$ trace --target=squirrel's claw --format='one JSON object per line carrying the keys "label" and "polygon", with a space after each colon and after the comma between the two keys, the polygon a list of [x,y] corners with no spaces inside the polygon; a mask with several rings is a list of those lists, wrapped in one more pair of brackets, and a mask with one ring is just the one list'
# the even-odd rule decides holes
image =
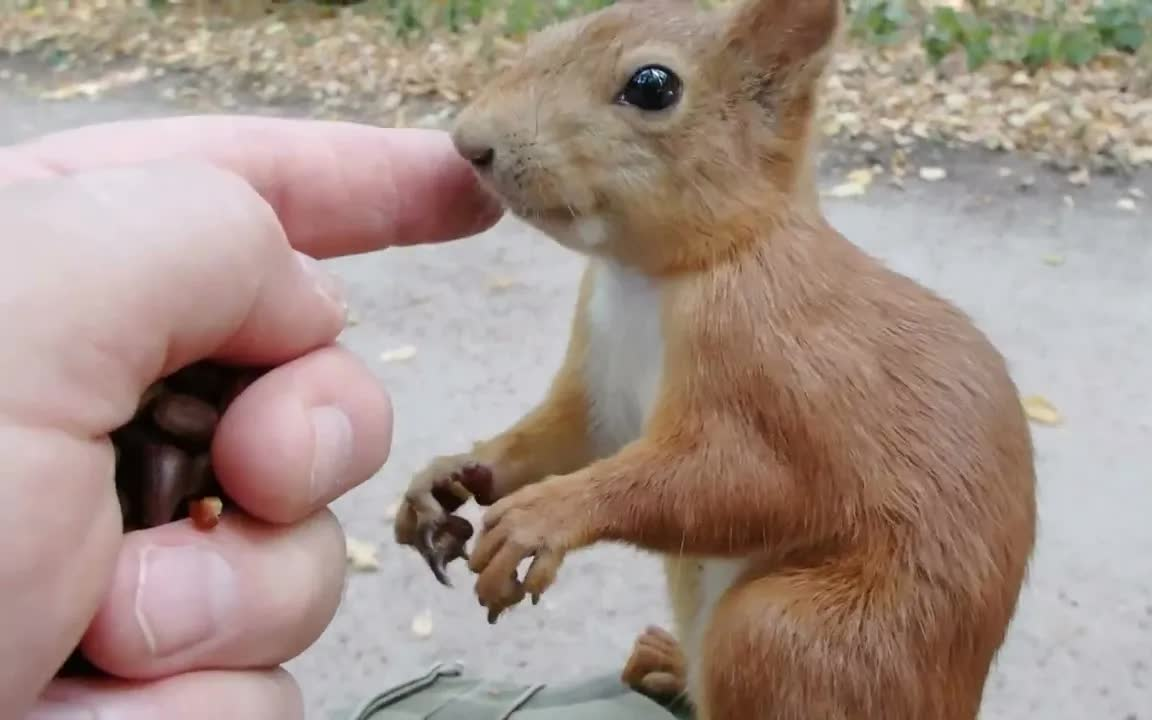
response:
{"label": "squirrel's claw", "polygon": [[414,478],[398,511],[395,528],[395,535],[398,542],[412,547],[420,554],[438,582],[446,587],[453,587],[446,570],[447,565],[459,558],[469,559],[465,546],[475,532],[467,520],[452,514],[471,499],[492,502],[492,474],[489,468],[472,460],[469,456],[450,456],[435,460]]}
{"label": "squirrel's claw", "polygon": [[453,587],[446,571],[447,565],[457,559],[463,558],[467,561],[469,557],[465,546],[473,533],[473,528],[467,520],[454,515],[449,515],[440,519],[421,524],[417,537],[413,545],[423,558],[438,582],[446,587]]}
{"label": "squirrel's claw", "polygon": [[434,544],[435,528],[434,524],[428,524],[422,530],[415,548],[423,558],[438,582],[446,587],[451,588],[452,584],[446,573],[446,566],[448,561]]}

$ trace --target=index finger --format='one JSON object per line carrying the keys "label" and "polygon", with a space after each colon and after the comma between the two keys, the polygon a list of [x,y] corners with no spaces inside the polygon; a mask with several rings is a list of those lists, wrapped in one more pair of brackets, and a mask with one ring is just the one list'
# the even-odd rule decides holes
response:
{"label": "index finger", "polygon": [[455,152],[447,133],[432,130],[379,128],[355,123],[238,116],[188,116],[149,120],[120,121],[59,132],[19,145],[0,149],[0,184],[106,167],[177,158],[206,161],[244,177],[274,209],[293,247],[316,258],[374,251],[388,246],[443,242],[484,231],[498,220],[502,212],[494,199],[481,188],[469,164]]}

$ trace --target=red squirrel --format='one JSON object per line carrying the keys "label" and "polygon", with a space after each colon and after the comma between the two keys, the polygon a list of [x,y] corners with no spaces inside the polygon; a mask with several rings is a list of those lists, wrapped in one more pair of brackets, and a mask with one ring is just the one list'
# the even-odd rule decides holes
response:
{"label": "red squirrel", "polygon": [[[419,550],[443,583],[445,563],[464,556],[489,619],[550,587],[566,554],[602,542],[623,543],[664,557],[675,632],[650,627],[637,641],[623,681],[652,696],[685,693],[700,720],[973,720],[978,714],[987,677],[1016,609],[1036,535],[1035,471],[1031,434],[1005,359],[963,311],[849,243],[822,215],[815,186],[813,124],[821,82],[844,20],[840,0],[749,0],[707,11],[686,0],[630,0],[544,29],[530,40],[523,55],[461,110],[452,134],[457,149],[511,212],[587,259],[565,358],[543,400],[511,427],[462,454],[438,458],[413,478],[396,522],[396,540]],[[489,506],[470,554],[464,548],[474,529],[454,512],[470,499]]]}

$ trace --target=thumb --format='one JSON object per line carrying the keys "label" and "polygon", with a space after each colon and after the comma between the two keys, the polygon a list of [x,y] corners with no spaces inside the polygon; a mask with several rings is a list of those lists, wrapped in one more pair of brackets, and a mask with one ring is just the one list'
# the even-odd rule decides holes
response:
{"label": "thumb", "polygon": [[[66,177],[11,186],[0,191],[0,222],[4,222],[8,268],[0,294],[0,315],[16,319],[15,337],[6,338],[17,351],[0,359],[6,377],[28,378],[14,388],[0,389],[0,410],[43,414],[45,398],[85,397],[87,408],[65,407],[72,422],[89,420],[86,430],[110,429],[154,379],[202,357],[276,365],[334,340],[343,327],[344,311],[337,282],[313,260],[293,250],[271,206],[240,177],[207,165],[179,163],[97,170]],[[107,417],[76,417],[78,412],[113,412]]]}
{"label": "thumb", "polygon": [[0,570],[0,667],[15,669],[0,679],[0,695],[20,707],[19,695],[33,693],[74,646],[95,613],[114,567],[120,540],[119,515],[111,480],[112,449],[100,438],[130,418],[144,389],[157,378],[203,356],[276,365],[334,340],[343,325],[343,309],[329,281],[291,248],[272,208],[239,177],[207,166],[182,164],[100,170],[0,188],[0,319],[0,379],[0,455],[6,460],[0,488],[0,545],[7,553]]}

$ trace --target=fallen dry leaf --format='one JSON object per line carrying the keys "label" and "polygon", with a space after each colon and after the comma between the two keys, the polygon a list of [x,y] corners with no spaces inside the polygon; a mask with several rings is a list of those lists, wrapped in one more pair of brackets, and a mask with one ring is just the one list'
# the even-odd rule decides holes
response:
{"label": "fallen dry leaf", "polygon": [[852,183],[842,183],[828,189],[823,193],[826,197],[837,198],[846,198],[863,196],[866,192],[866,187]]}
{"label": "fallen dry leaf", "polygon": [[829,197],[843,198],[863,196],[873,182],[874,174],[872,170],[865,168],[861,168],[849,172],[846,176],[846,182],[837,185],[827,190],[824,194]]}
{"label": "fallen dry leaf", "polygon": [[434,628],[430,610],[424,610],[413,619],[411,625],[411,631],[417,638],[428,638],[433,632]]}
{"label": "fallen dry leaf", "polygon": [[947,172],[945,169],[937,167],[922,167],[919,171],[919,175],[922,180],[933,182],[939,181],[945,179],[947,176]]}
{"label": "fallen dry leaf", "polygon": [[406,361],[411,359],[416,355],[417,351],[414,346],[408,345],[385,351],[380,354],[380,360],[387,363]]}
{"label": "fallen dry leaf", "polygon": [[95,98],[111,89],[138,83],[148,78],[149,72],[148,67],[140,66],[130,70],[114,72],[92,81],[74,83],[41,93],[40,98],[47,100],[64,100],[82,96],[89,98]]}
{"label": "fallen dry leaf", "polygon": [[1022,398],[1021,401],[1026,414],[1029,419],[1040,424],[1052,426],[1060,425],[1063,421],[1061,414],[1047,399],[1039,395],[1030,395]]}
{"label": "fallen dry leaf", "polygon": [[515,278],[499,276],[491,279],[488,284],[489,289],[497,291],[507,290],[518,284]]}
{"label": "fallen dry leaf", "polygon": [[379,569],[376,545],[346,536],[346,558],[353,570],[359,572],[373,572]]}
{"label": "fallen dry leaf", "polygon": [[1077,186],[1084,186],[1088,185],[1092,177],[1086,168],[1081,168],[1067,175],[1068,182]]}

